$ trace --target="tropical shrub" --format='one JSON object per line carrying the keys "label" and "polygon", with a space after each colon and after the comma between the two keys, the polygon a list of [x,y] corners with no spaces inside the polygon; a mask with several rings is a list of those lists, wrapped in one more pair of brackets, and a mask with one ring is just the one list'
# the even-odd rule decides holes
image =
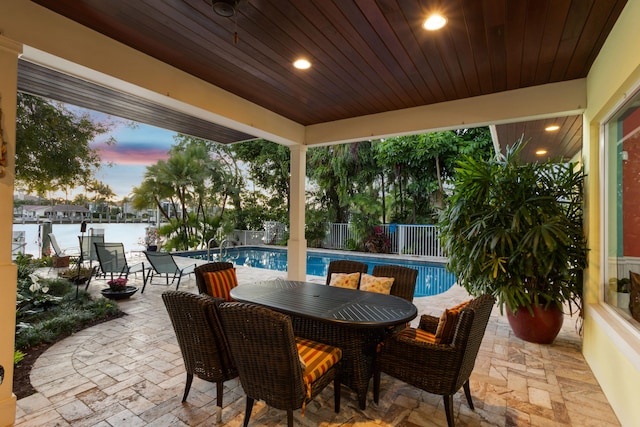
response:
{"label": "tropical shrub", "polygon": [[[16,312],[16,327],[15,346],[16,350],[25,351],[34,346],[44,343],[54,342],[63,337],[82,329],[86,325],[101,319],[117,316],[121,313],[116,303],[108,299],[100,298],[94,300],[89,293],[76,288],[70,281],[64,278],[42,278],[35,273],[36,268],[40,264],[29,257],[23,257],[15,261],[18,265],[18,272]],[[17,353],[13,356],[21,359],[21,355]]]}
{"label": "tropical shrub", "polygon": [[489,293],[495,296],[501,309],[505,304],[513,312],[522,307],[530,310],[533,305],[555,305],[562,309],[565,303],[581,312],[582,304],[583,271],[586,266],[587,243],[583,232],[583,171],[571,163],[524,163],[519,160],[519,154],[524,146],[522,140],[512,147],[508,147],[506,155],[499,154],[489,159],[480,159],[469,156],[459,162],[452,195],[440,221],[444,249],[449,259],[448,268],[455,273],[459,283],[473,295]]}

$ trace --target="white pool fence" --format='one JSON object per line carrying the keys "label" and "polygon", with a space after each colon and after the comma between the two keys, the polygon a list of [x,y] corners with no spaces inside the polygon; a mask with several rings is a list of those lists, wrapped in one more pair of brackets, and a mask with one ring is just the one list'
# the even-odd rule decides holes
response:
{"label": "white pool fence", "polygon": [[[394,224],[386,224],[379,226],[390,242],[390,253],[408,255],[414,255],[441,258],[445,256],[440,245],[439,234],[436,225]],[[235,230],[229,239],[243,245],[273,244],[283,240],[286,230],[283,223],[270,222],[265,225],[265,231],[245,230]],[[349,250],[349,241],[360,241],[363,236],[358,236],[349,223],[329,223],[328,230],[322,246],[327,249]]]}

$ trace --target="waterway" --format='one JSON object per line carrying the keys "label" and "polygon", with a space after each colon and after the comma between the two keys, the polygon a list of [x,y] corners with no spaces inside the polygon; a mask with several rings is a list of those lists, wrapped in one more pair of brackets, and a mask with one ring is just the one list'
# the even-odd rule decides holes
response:
{"label": "waterway", "polygon": [[[126,252],[141,251],[145,249],[145,245],[141,244],[145,234],[145,228],[150,225],[146,223],[88,223],[85,236],[94,233],[98,234],[100,231],[105,237],[105,242],[122,242]],[[79,253],[79,248],[80,224],[59,224],[53,223],[52,230],[61,249],[67,249],[71,252]],[[41,224],[13,224],[13,231],[25,231],[25,239],[26,243],[25,254],[31,254],[35,257],[39,257],[41,252]]]}

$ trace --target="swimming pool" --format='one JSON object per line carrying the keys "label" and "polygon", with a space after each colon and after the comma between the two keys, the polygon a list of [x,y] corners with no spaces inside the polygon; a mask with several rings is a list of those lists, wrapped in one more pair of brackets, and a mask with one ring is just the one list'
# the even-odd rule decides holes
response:
{"label": "swimming pool", "polygon": [[[366,263],[369,267],[368,273],[371,275],[374,265],[386,265],[390,264],[406,266],[418,270],[418,274],[415,293],[415,297],[435,295],[446,291],[455,283],[455,276],[446,270],[443,264],[423,262],[389,257],[389,258],[366,256],[358,256],[351,253],[340,254],[332,252],[307,251],[307,275],[326,276],[329,262],[333,260],[349,259]],[[229,248],[223,257],[223,261],[229,261],[239,266],[246,266],[281,271],[287,271],[287,249],[251,247]],[[187,256],[203,259],[207,258],[206,251],[190,252]],[[219,254],[212,254],[214,262],[219,260]]]}

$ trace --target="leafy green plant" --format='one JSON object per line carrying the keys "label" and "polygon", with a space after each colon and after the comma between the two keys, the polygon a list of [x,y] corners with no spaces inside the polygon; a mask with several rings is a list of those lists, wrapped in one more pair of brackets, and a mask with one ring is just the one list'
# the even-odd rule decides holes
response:
{"label": "leafy green plant", "polygon": [[444,249],[449,259],[448,268],[456,274],[459,283],[473,295],[489,293],[496,297],[502,311],[504,304],[513,312],[522,306],[528,309],[537,304],[562,306],[567,302],[571,311],[575,308],[581,313],[582,303],[583,270],[586,266],[587,246],[583,231],[582,200],[583,173],[573,164],[547,163],[521,163],[518,156],[525,143],[521,140],[512,147],[507,147],[507,153],[487,160],[467,157],[459,162],[452,195],[440,221]]}
{"label": "leafy green plant", "polygon": [[26,354],[19,350],[15,350],[14,353],[14,365],[16,365],[21,362],[26,355]]}
{"label": "leafy green plant", "polygon": [[83,266],[79,268],[75,266],[58,273],[58,277],[63,278],[70,282],[78,284],[84,283],[95,273],[96,267],[91,268]]}
{"label": "leafy green plant", "polygon": [[307,207],[305,214],[306,214],[305,227],[305,237],[309,247],[321,247],[326,234],[327,224],[324,211]]}
{"label": "leafy green plant", "polygon": [[345,244],[346,248],[349,250],[355,251],[360,249],[360,247],[358,243],[355,239],[351,238],[350,239],[346,239]]}
{"label": "leafy green plant", "polygon": [[93,300],[88,292],[80,291],[78,297],[74,296],[76,291],[72,290],[59,300],[59,304],[45,311],[33,313],[22,321],[17,323],[16,329],[15,348],[23,350],[44,343],[51,343],[82,329],[86,325],[101,319],[118,315],[120,311],[117,304],[104,298]]}
{"label": "leafy green plant", "polygon": [[16,312],[17,319],[45,311],[50,307],[56,304],[61,300],[61,296],[57,296],[49,293],[50,289],[48,280],[43,280],[38,276],[31,274],[28,279],[23,279],[18,281],[18,286]]}
{"label": "leafy green plant", "polygon": [[27,256],[17,260],[18,268],[18,281],[16,311],[16,325],[15,348],[19,351],[44,343],[51,343],[78,330],[93,322],[121,314],[117,304],[104,298],[93,300],[89,293],[77,289],[70,281],[63,277],[53,279],[40,277],[33,272],[40,263]]}
{"label": "leafy green plant", "polygon": [[57,296],[63,296],[70,292],[73,288],[74,290],[72,283],[68,280],[61,278],[55,279],[45,279],[46,283],[49,288],[49,294]]}
{"label": "leafy green plant", "polygon": [[34,273],[38,266],[37,264],[31,255],[25,255],[19,253],[16,257],[14,261],[18,268],[18,275],[17,273],[18,280],[23,280],[27,278]]}

